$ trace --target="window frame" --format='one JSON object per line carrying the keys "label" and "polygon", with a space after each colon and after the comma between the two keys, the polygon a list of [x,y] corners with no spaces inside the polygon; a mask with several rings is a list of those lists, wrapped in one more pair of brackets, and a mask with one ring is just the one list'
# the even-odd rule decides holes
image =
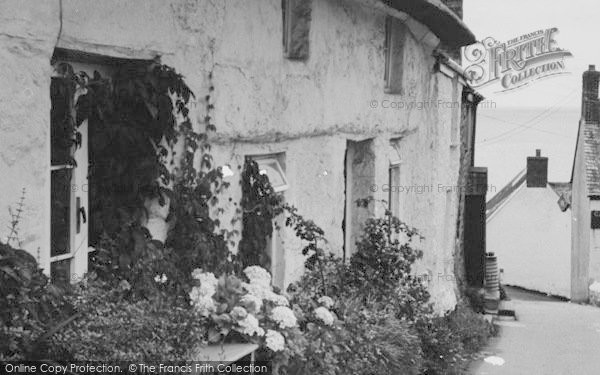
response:
{"label": "window frame", "polygon": [[283,51],[284,57],[290,60],[299,60],[301,61],[309,59],[311,18],[312,8],[312,0],[281,0],[282,14],[282,29]]}
{"label": "window frame", "polygon": [[286,176],[285,172],[282,167],[281,164],[277,158],[272,156],[267,156],[263,157],[251,157],[258,165],[260,170],[264,164],[270,165],[275,167],[274,168],[280,176],[284,184],[279,186],[272,186],[275,192],[278,193],[283,192],[289,189],[289,183]]}
{"label": "window frame", "polygon": [[[270,271],[272,275],[274,285],[284,290],[286,278],[286,260],[284,243],[285,239],[285,233],[281,231],[285,226],[283,214],[273,218],[272,224],[273,226],[273,232],[271,236],[267,238],[267,242],[265,250],[269,254],[270,260]],[[273,186],[274,191],[280,195],[285,202],[285,192],[291,188],[285,170],[285,152],[279,153],[261,154],[247,155],[246,157],[258,164],[260,170],[262,165],[267,164],[274,165],[276,170],[280,175],[284,184],[278,187]]]}
{"label": "window frame", "polygon": [[385,20],[384,33],[384,92],[387,94],[393,94],[404,95],[404,90],[403,78],[405,41],[407,30],[402,21],[392,16],[388,15]]}
{"label": "window frame", "polygon": [[290,49],[291,27],[291,0],[281,0],[282,4],[282,24],[283,52],[285,57],[288,58],[290,57],[289,47]]}

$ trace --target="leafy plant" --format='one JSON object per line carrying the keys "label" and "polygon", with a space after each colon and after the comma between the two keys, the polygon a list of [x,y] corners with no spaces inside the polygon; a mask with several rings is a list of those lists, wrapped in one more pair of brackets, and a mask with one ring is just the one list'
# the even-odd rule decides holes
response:
{"label": "leafy plant", "polygon": [[0,360],[14,360],[35,359],[44,356],[48,348],[43,338],[45,332],[52,326],[66,317],[71,311],[70,307],[63,299],[63,291],[49,283],[48,279],[39,268],[34,258],[25,251],[15,249],[5,244],[0,243],[0,307]]}
{"label": "leafy plant", "polygon": [[256,265],[260,265],[268,269],[270,268],[270,259],[265,250],[267,246],[267,239],[273,235],[273,219],[283,212],[282,204],[283,200],[281,195],[276,194],[266,174],[262,174],[256,161],[249,158],[245,162],[240,182],[242,189],[242,198],[241,202],[243,227],[242,232],[242,237],[238,249],[239,259],[244,266]]}
{"label": "leafy plant", "polygon": [[424,357],[424,373],[429,375],[446,374],[462,374],[472,355],[482,348],[485,344],[496,332],[494,326],[483,319],[481,315],[476,313],[462,302],[452,311],[442,317],[424,316],[415,324],[421,340]]}
{"label": "leafy plant", "polygon": [[310,311],[327,290],[336,303],[333,310],[341,320],[336,330],[329,328],[317,330],[307,324],[300,324],[304,337],[309,343],[306,350],[292,361],[301,373],[345,374],[350,373],[373,374],[379,373],[426,374],[460,373],[474,352],[481,348],[493,332],[490,325],[468,307],[460,304],[456,310],[443,317],[437,317],[432,310],[427,290],[420,280],[412,275],[412,267],[415,261],[421,257],[421,252],[414,247],[414,239],[421,238],[417,231],[386,212],[384,217],[368,219],[364,226],[364,232],[357,244],[357,251],[347,263],[331,255],[320,254],[317,262],[312,263],[299,282],[288,288],[296,311]]}
{"label": "leafy plant", "polygon": [[324,295],[320,280],[326,280],[326,289],[334,302],[331,311],[335,313],[339,319],[337,324],[333,326],[319,325],[299,314],[304,338],[308,343],[306,350],[300,355],[293,358],[291,367],[297,371],[293,374],[313,373],[336,374],[358,373],[363,374],[394,373],[417,374],[420,368],[421,358],[419,341],[416,331],[404,320],[396,318],[396,311],[374,292],[365,295],[365,290],[350,282],[353,278],[351,265],[343,262],[340,258],[331,256],[323,257],[321,270],[314,268],[306,272],[300,281],[288,288],[295,311],[301,312],[314,310],[320,303]]}
{"label": "leafy plant", "polygon": [[[217,194],[229,185],[222,181],[220,170],[213,167],[205,134],[215,128],[210,122],[210,94],[206,96],[206,132],[194,131],[189,116],[188,102],[195,96],[175,69],[157,62],[147,63],[132,62],[121,64],[113,77],[103,77],[97,71],[90,77],[85,72],[75,73],[67,63],[61,66],[63,89],[56,93],[54,101],[65,105],[55,105],[54,115],[65,122],[64,130],[53,135],[64,140],[65,146],[71,147],[70,135],[84,120],[88,120],[90,145],[89,195],[90,199],[90,243],[98,250],[92,257],[91,268],[103,279],[115,284],[126,279],[132,287],[132,294],[142,298],[149,298],[156,293],[184,296],[191,286],[189,275],[196,266],[229,272],[234,269],[224,235],[215,233],[219,223],[210,216],[209,211],[218,201]],[[147,204],[153,201],[169,206],[169,232],[164,245],[152,240],[150,234],[143,224],[148,215]],[[165,274],[169,282],[158,291],[151,281],[156,273]],[[72,116],[65,108],[70,108],[72,97],[76,98],[76,115]],[[178,141],[182,143],[183,155],[176,155],[175,146]],[[200,168],[196,170],[195,161],[200,155]]]}
{"label": "leafy plant", "polygon": [[190,349],[200,344],[201,338],[206,334],[206,328],[195,312],[186,305],[158,299],[131,301],[127,298],[130,288],[125,281],[117,289],[92,277],[77,285],[69,299],[77,311],[70,321],[54,333],[51,338],[51,358],[64,361],[155,361],[159,359],[169,361],[182,361],[189,360],[188,356]]}
{"label": "leafy plant", "polygon": [[[186,105],[193,94],[183,81],[182,77],[171,68],[157,63],[145,64],[123,63],[112,78],[102,77],[97,71],[92,78],[83,73],[75,75],[84,92],[78,99],[76,105],[77,125],[87,119],[90,131],[90,212],[91,243],[95,244],[103,234],[115,238],[123,226],[142,220],[146,216],[145,203],[150,199],[159,199],[161,204],[170,193],[168,186],[174,177],[167,165],[175,162],[167,159],[169,153],[167,147],[173,148],[181,129],[190,127]],[[123,247],[120,251],[125,252],[131,249]],[[182,118],[178,126],[177,116]]]}
{"label": "leafy plant", "polygon": [[19,247],[21,246],[21,242],[19,238],[19,225],[22,218],[21,216],[23,212],[25,196],[26,189],[23,188],[20,200],[16,205],[16,209],[13,211],[11,207],[9,207],[9,213],[11,217],[9,229],[9,233],[6,241],[7,245],[11,245],[11,242],[15,241]]}

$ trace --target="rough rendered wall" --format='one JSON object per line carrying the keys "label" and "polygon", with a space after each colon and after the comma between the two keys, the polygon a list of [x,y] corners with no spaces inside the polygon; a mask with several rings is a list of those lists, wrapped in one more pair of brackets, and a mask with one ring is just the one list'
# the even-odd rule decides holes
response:
{"label": "rough rendered wall", "polygon": [[[59,16],[58,1],[23,2],[11,0],[2,2],[0,16],[18,20],[0,22],[0,53],[12,71],[3,70],[12,92],[0,91],[2,138],[0,142],[0,171],[14,187],[14,196],[0,197],[0,213],[17,198],[21,184],[36,189],[28,202],[30,210],[23,226],[28,228],[26,248],[47,247],[49,218],[48,137],[50,56],[57,38],[61,47],[115,56],[147,58],[159,53],[163,61],[182,73],[199,100],[192,104],[192,120],[199,127],[205,115],[203,98],[212,84],[215,88],[212,99],[215,108],[212,117],[218,131],[213,140],[215,161],[220,165],[229,163],[236,173],[245,155],[285,151],[290,188],[285,199],[298,206],[302,214],[313,219],[326,230],[331,250],[339,254],[343,243],[344,182],[343,171],[346,140],[374,139],[380,151],[375,160],[374,177],[377,187],[376,198],[387,199],[388,195],[381,187],[388,182],[388,164],[400,155],[388,145],[390,138],[400,138],[401,178],[403,185],[431,185],[430,192],[403,192],[401,204],[401,218],[421,230],[427,239],[422,244],[425,256],[418,272],[429,274],[432,293],[441,310],[452,308],[455,302],[454,283],[452,279],[455,225],[458,200],[456,193],[440,186],[455,186],[458,180],[459,150],[450,138],[452,126],[460,120],[460,110],[437,106],[438,101],[460,100],[461,86],[444,75],[433,71],[434,61],[430,50],[412,38],[408,38],[404,74],[406,96],[384,95],[384,15],[352,1],[326,0],[313,2],[310,36],[310,57],[304,62],[283,58],[281,0],[248,1],[244,0],[199,1],[193,0],[63,0],[63,27],[59,38]],[[302,268],[302,260],[294,239],[287,235],[286,264],[289,282],[297,277]],[[25,85],[34,89],[32,102],[11,100],[22,86],[18,73],[23,73]],[[227,194],[238,202],[240,193],[237,173]],[[406,102],[430,103],[428,108],[406,107]],[[227,224],[233,212],[230,206],[221,222]],[[35,16],[19,16],[19,12],[34,12]],[[21,19],[34,19],[36,24],[25,24]],[[28,166],[25,172],[14,166]]]}
{"label": "rough rendered wall", "polygon": [[21,232],[19,236],[23,246],[36,256],[39,248],[41,257],[49,242],[49,203],[50,199],[49,170],[50,160],[49,131],[50,98],[49,91],[51,70],[49,62],[55,45],[59,27],[57,2],[48,0],[26,3],[16,0],[0,1],[0,60],[2,67],[0,73],[0,184],[3,194],[0,198],[0,240],[4,241],[9,233],[7,228],[9,221],[8,206],[14,207],[20,196],[22,188],[26,188],[24,213],[20,224]]}
{"label": "rough rendered wall", "polygon": [[[460,121],[460,109],[437,108],[421,109],[415,108],[393,109],[391,102],[452,101],[459,100],[462,88],[440,73],[432,73],[434,62],[428,51],[409,38],[404,80],[409,96],[384,95],[383,68],[384,16],[356,6],[351,2],[317,1],[312,13],[310,57],[306,64],[282,59],[279,27],[276,21],[261,29],[247,17],[241,23],[237,14],[226,15],[225,24],[240,32],[227,33],[222,42],[216,41],[215,87],[217,91],[215,119],[219,129],[219,152],[214,153],[219,164],[231,163],[245,154],[260,154],[285,150],[290,189],[286,194],[286,200],[297,206],[306,217],[312,218],[326,230],[331,250],[339,254],[343,243],[342,225],[344,201],[343,171],[345,141],[373,138],[379,151],[373,173],[377,191],[373,195],[379,199],[389,199],[382,187],[388,183],[388,167],[391,160],[402,159],[401,178],[404,192],[401,197],[401,218],[420,229],[427,239],[422,243],[425,256],[418,268],[419,274],[427,274],[432,293],[440,309],[452,308],[455,302],[455,291],[453,253],[458,194],[442,186],[456,186],[458,181],[459,149],[450,138],[451,121]],[[302,259],[298,254],[300,245],[288,234],[286,252],[291,253],[286,261],[289,271],[302,270]],[[279,20],[279,6],[274,3],[261,9],[275,20]],[[400,155],[389,147],[389,140],[400,136]],[[267,147],[259,143],[266,138],[280,147]],[[236,201],[239,197],[235,182],[229,192]],[[429,191],[416,193],[416,185],[429,187]],[[238,46],[248,46],[249,55],[241,54]],[[383,214],[382,205],[376,205],[376,214]],[[242,29],[251,27],[254,33],[243,33]],[[233,147],[228,144],[231,140],[241,141]],[[371,108],[371,101],[376,101],[377,108]],[[300,168],[295,170],[291,161],[297,163]],[[296,151],[286,145],[298,145]],[[260,49],[259,57],[252,55]],[[259,43],[269,48],[258,48]]]}

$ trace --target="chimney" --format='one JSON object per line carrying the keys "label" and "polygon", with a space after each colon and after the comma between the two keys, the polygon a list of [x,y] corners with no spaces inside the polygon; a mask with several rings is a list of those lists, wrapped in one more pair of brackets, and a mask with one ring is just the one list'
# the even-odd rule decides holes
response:
{"label": "chimney", "polygon": [[598,97],[598,93],[600,77],[600,72],[595,70],[595,65],[589,65],[589,70],[583,73],[582,111],[582,118],[587,122],[594,122],[596,123],[600,121],[600,102]]}
{"label": "chimney", "polygon": [[443,3],[450,9],[461,19],[463,19],[463,0],[442,0]]}
{"label": "chimney", "polygon": [[548,168],[548,157],[541,157],[541,150],[537,148],[535,157],[527,157],[527,161],[526,182],[528,188],[544,188],[547,186],[548,178],[547,180]]}

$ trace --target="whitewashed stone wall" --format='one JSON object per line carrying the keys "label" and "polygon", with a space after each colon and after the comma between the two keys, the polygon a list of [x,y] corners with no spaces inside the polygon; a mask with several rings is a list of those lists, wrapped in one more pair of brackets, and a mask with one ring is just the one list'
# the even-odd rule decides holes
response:
{"label": "whitewashed stone wall", "polygon": [[[403,185],[433,185],[432,191],[423,193],[404,193],[401,206],[402,219],[421,230],[426,239],[422,244],[425,255],[418,271],[430,275],[431,291],[440,311],[454,307],[456,300],[455,284],[452,279],[458,192],[439,191],[438,185],[457,185],[459,164],[458,141],[451,140],[451,128],[460,122],[460,108],[398,109],[382,108],[383,102],[442,101],[460,101],[462,86],[444,75],[435,71],[431,48],[409,37],[404,79],[407,96],[384,95],[384,14],[352,1],[325,0],[313,2],[309,59],[304,63],[283,58],[281,0],[248,1],[244,0],[169,0],[61,0],[30,1],[6,0],[0,3],[0,82],[0,165],[1,181],[0,213],[17,200],[22,187],[27,187],[26,212],[22,222],[23,247],[44,257],[49,251],[49,112],[50,58],[55,46],[119,57],[148,58],[158,54],[164,62],[183,74],[199,100],[192,108],[192,120],[200,127],[205,116],[203,99],[210,85],[215,86],[213,122],[217,127],[213,157],[218,165],[230,164],[234,174],[230,188],[221,202],[239,201],[238,167],[246,154],[286,152],[286,171],[291,185],[285,200],[299,207],[301,214],[313,219],[326,230],[332,251],[340,254],[343,241],[342,223],[344,208],[344,158],[346,141],[373,138],[377,148],[374,182],[380,187],[375,194],[378,199],[388,199],[380,186],[388,182],[388,164],[391,159],[398,159],[398,153],[389,146],[389,139],[401,137],[402,181]],[[286,282],[297,278],[303,267],[298,245],[291,236],[286,236]],[[233,214],[234,206],[229,206],[220,221],[226,226]]]}

